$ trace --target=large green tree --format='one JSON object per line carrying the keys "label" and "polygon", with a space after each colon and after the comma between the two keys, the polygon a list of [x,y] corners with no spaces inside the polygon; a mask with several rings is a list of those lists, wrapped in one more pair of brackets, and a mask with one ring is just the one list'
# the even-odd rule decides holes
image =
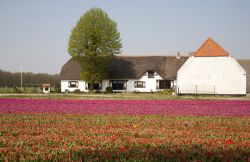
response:
{"label": "large green tree", "polygon": [[107,78],[108,74],[107,68],[108,64],[113,57],[121,52],[122,45],[121,43],[120,34],[117,28],[117,23],[110,19],[108,15],[102,9],[98,8],[92,8],[83,15],[80,18],[76,25],[73,29],[70,36],[68,48],[68,51],[72,58],[78,62],[82,66],[81,73],[81,79],[91,83],[90,90],[92,90],[94,81],[101,81]]}

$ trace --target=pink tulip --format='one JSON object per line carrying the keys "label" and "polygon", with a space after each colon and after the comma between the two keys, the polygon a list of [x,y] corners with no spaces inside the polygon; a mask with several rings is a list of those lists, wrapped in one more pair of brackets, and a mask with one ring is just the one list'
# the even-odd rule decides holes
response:
{"label": "pink tulip", "polygon": [[49,113],[72,114],[127,114],[136,115],[134,114],[143,115],[151,114],[174,115],[199,115],[222,116],[250,116],[250,101],[240,100],[60,100],[38,99],[8,99],[2,98],[0,101],[0,113]]}

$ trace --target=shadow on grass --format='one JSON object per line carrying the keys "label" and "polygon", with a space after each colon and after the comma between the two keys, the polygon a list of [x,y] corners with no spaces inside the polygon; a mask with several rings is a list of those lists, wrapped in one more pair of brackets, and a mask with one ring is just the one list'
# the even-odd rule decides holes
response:
{"label": "shadow on grass", "polygon": [[174,147],[167,146],[163,146],[153,147],[149,145],[141,146],[114,148],[115,147],[110,148],[88,149],[79,150],[71,151],[63,153],[59,153],[52,155],[47,159],[44,159],[38,156],[38,161],[42,160],[61,161],[174,161],[233,161],[249,161],[250,149],[248,148],[236,148],[230,147],[226,148],[220,147],[222,148],[216,148],[213,150],[208,150],[202,146],[197,145],[193,145],[188,147],[184,146],[185,148],[173,146]]}

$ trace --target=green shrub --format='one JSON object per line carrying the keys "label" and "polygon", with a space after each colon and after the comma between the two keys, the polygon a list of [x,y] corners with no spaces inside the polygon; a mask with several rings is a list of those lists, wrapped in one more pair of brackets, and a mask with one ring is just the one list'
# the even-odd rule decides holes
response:
{"label": "green shrub", "polygon": [[60,87],[57,87],[53,89],[55,90],[51,92],[55,93],[61,93],[61,88]]}
{"label": "green shrub", "polygon": [[22,93],[24,92],[20,90],[22,89],[17,89],[16,93]]}
{"label": "green shrub", "polygon": [[159,93],[163,94],[172,95],[175,91],[171,89],[167,89],[165,90],[159,91]]}
{"label": "green shrub", "polygon": [[138,94],[141,92],[137,90],[135,90],[131,93]]}
{"label": "green shrub", "polygon": [[96,90],[93,92],[98,93],[103,93],[99,90]]}
{"label": "green shrub", "polygon": [[74,89],[74,93],[79,94],[81,93],[80,89],[76,89],[75,91]]}
{"label": "green shrub", "polygon": [[106,87],[106,93],[113,93],[113,91],[112,87]]}

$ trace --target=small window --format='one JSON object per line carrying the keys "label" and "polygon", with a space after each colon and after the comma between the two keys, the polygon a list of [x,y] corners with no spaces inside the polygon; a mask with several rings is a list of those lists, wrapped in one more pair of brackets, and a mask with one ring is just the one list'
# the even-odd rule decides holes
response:
{"label": "small window", "polygon": [[154,78],[155,76],[155,71],[151,70],[149,71],[148,72],[148,78]]}
{"label": "small window", "polygon": [[47,91],[50,89],[47,87],[46,86],[44,90]]}
{"label": "small window", "polygon": [[135,81],[134,83],[134,87],[137,88],[145,88],[146,86],[146,82],[144,81]]}
{"label": "small window", "polygon": [[127,88],[127,80],[111,80],[112,89],[115,90],[126,90]]}
{"label": "small window", "polygon": [[77,88],[78,86],[78,82],[76,81],[69,81],[69,83],[68,87],[73,88]]}

